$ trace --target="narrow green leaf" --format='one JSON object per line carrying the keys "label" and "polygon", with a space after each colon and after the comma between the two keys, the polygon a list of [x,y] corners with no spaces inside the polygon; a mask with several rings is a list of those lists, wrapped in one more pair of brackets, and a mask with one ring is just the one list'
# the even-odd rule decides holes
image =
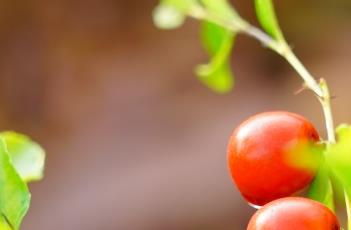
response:
{"label": "narrow green leaf", "polygon": [[4,217],[0,219],[1,223],[0,226],[5,228],[5,226],[9,227],[14,230],[18,230],[22,220],[27,211],[29,207],[30,199],[30,195],[26,184],[22,180],[12,165],[9,158],[4,141],[1,138],[0,145],[0,214]]}
{"label": "narrow green leaf", "polygon": [[19,174],[23,180],[27,182],[40,180],[43,176],[45,160],[45,153],[39,144],[35,143],[28,137],[24,135],[18,133],[12,132],[0,132],[0,137],[2,137],[6,144],[7,149],[12,163]]}
{"label": "narrow green leaf", "polygon": [[333,190],[330,178],[329,179],[329,174],[327,165],[323,162],[320,167],[314,180],[310,186],[308,193],[308,197],[314,200],[321,202],[333,211],[335,210],[333,196]]}
{"label": "narrow green leaf", "polygon": [[223,49],[224,44],[228,44],[226,45],[230,46],[230,42],[229,41],[233,42],[234,34],[230,31],[213,23],[206,21],[202,23],[201,32],[201,37],[202,43],[207,52],[211,55],[215,55],[220,49]]}
{"label": "narrow green leaf", "polygon": [[232,89],[233,85],[233,75],[230,66],[229,60],[232,49],[234,42],[235,37],[234,33],[223,28],[215,24],[208,22],[204,22],[202,26],[202,33],[201,35],[204,48],[205,47],[211,58],[211,60],[208,64],[204,64],[200,65],[196,68],[196,72],[199,79],[204,84],[208,87],[216,92],[221,93],[227,93]]}
{"label": "narrow green leaf", "polygon": [[279,26],[279,25],[274,8],[273,1],[271,0],[255,0],[256,13],[259,21],[265,31],[274,38],[279,41],[284,41],[284,38]]}
{"label": "narrow green leaf", "polygon": [[229,64],[225,63],[225,64],[219,68],[215,68],[217,69],[212,68],[211,64],[205,65],[199,65],[196,70],[199,80],[205,85],[212,90],[218,93],[229,93],[233,86],[233,78],[232,73],[230,69]]}

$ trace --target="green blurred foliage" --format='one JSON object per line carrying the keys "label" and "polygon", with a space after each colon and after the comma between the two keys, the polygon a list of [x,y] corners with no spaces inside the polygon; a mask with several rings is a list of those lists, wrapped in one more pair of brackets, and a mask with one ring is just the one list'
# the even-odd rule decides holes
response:
{"label": "green blurred foliage", "polygon": [[337,128],[337,133],[338,139],[337,143],[330,146],[327,151],[326,155],[327,161],[331,168],[332,172],[342,183],[346,189],[351,190],[351,125],[342,125]]}
{"label": "green blurred foliage", "polygon": [[28,137],[22,134],[17,133],[13,132],[4,132],[0,133],[0,137],[2,137],[6,144],[9,155],[12,163],[17,171],[21,177],[25,182],[36,181],[42,179],[44,171],[45,157],[45,153],[41,146],[33,141]]}
{"label": "green blurred foliage", "polygon": [[203,22],[202,27],[202,31],[201,36],[203,45],[206,49],[211,59],[210,63],[206,64],[199,65],[196,70],[199,80],[216,92],[221,93],[225,93],[229,92],[232,88],[233,84],[233,75],[231,71],[229,60],[234,42],[235,38],[235,34],[234,33],[219,26],[210,22]]}
{"label": "green blurred foliage", "polygon": [[218,93],[226,93],[231,91],[234,83],[234,79],[230,65],[230,56],[233,46],[236,34],[213,22],[218,19],[229,22],[233,22],[240,18],[235,9],[231,6],[229,2],[225,0],[216,0],[218,1],[208,0],[197,1],[193,0],[163,0],[155,9],[153,15],[155,25],[162,29],[173,29],[182,25],[187,15],[203,18],[201,30],[201,36],[202,42],[210,57],[210,63],[197,66],[196,71],[195,71],[200,81],[209,88]]}
{"label": "green blurred foliage", "polygon": [[10,159],[7,151],[5,142],[2,140],[0,143],[0,214],[3,218],[0,218],[0,229],[10,229],[15,230],[19,229],[21,222],[29,207],[30,201],[30,194],[26,184],[21,178],[13,166]]}
{"label": "green blurred foliage", "polygon": [[256,13],[259,21],[261,25],[268,34],[274,38],[279,41],[284,41],[284,38],[279,26],[279,25],[274,8],[274,6],[272,0],[255,0]]}

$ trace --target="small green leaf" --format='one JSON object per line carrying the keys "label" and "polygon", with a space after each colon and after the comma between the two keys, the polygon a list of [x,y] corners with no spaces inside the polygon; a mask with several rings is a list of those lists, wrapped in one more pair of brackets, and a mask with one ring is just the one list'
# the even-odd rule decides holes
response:
{"label": "small green leaf", "polygon": [[211,89],[219,93],[227,93],[232,89],[233,85],[233,75],[230,66],[229,60],[230,56],[233,46],[235,38],[234,33],[223,28],[215,24],[208,22],[204,22],[202,28],[202,38],[203,44],[207,51],[211,57],[210,63],[200,65],[196,68],[196,72],[198,76],[200,81],[202,82]]}
{"label": "small green leaf", "polygon": [[351,189],[351,126],[347,125],[341,125],[337,130],[338,142],[330,146],[327,151],[326,158],[327,156],[327,161],[331,168],[333,173],[341,182],[347,189]]}
{"label": "small green leaf", "polygon": [[338,127],[336,132],[338,139],[337,143],[330,146],[327,151],[326,158],[331,170],[335,177],[340,183],[343,187],[344,192],[347,211],[348,219],[348,229],[351,229],[351,205],[350,201],[351,195],[351,126],[344,124]]}
{"label": "small green leaf", "polygon": [[[202,23],[201,33],[201,37],[202,43],[207,52],[211,55],[215,55],[220,49],[222,49],[224,43],[228,41],[232,41],[234,36],[232,32],[228,30],[213,23],[206,21]],[[229,46],[229,42],[228,43]]]}
{"label": "small green leaf", "polygon": [[332,186],[331,181],[329,177],[328,168],[326,164],[322,163],[314,180],[310,186],[308,193],[308,197],[312,199],[320,202],[327,206],[327,207],[333,211],[334,211],[333,189]]}
{"label": "small green leaf", "polygon": [[214,91],[218,93],[226,93],[230,92],[233,87],[233,78],[232,73],[230,69],[229,64],[225,63],[224,65],[219,68],[213,68],[211,64],[212,63],[209,64],[199,65],[196,70],[196,72],[200,81],[209,88]]}
{"label": "small green leaf", "polygon": [[0,225],[1,229],[7,229],[18,230],[22,220],[27,211],[29,207],[30,199],[30,195],[26,184],[22,180],[12,165],[9,158],[4,141],[2,140],[0,143],[0,215],[2,215],[2,218],[0,218]]}
{"label": "small green leaf", "polygon": [[173,6],[172,5],[160,4],[154,9],[153,16],[154,23],[158,28],[163,29],[173,29],[179,27],[184,23],[186,16],[186,15]]}
{"label": "small green leaf", "polygon": [[259,21],[262,26],[266,32],[274,38],[279,41],[284,41],[284,38],[279,26],[277,18],[275,13],[274,6],[272,0],[255,0],[256,13]]}
{"label": "small green leaf", "polygon": [[307,140],[302,139],[289,146],[289,148],[286,148],[286,153],[284,157],[285,157],[286,162],[290,164],[295,167],[299,168],[303,170],[307,170],[311,172],[312,173],[317,172],[320,167],[321,163],[323,159],[323,154],[325,150],[325,145],[318,143],[311,142]]}
{"label": "small green leaf", "polygon": [[11,161],[17,171],[23,180],[27,182],[34,181],[42,179],[43,175],[45,160],[45,153],[41,146],[34,142],[28,137],[24,135],[13,132],[2,132],[0,135],[5,142]]}

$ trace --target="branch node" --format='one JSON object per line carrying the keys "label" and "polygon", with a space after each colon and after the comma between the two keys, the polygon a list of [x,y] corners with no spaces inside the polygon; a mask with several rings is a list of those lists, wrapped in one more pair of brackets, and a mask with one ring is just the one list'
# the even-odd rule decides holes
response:
{"label": "branch node", "polygon": [[294,95],[297,95],[308,89],[308,88],[306,84],[302,84],[302,86],[294,92]]}

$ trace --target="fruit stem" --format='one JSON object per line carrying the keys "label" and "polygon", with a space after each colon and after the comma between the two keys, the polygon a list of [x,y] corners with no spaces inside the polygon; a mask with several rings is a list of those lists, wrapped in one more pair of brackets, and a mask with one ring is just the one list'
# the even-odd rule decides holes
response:
{"label": "fruit stem", "polygon": [[308,88],[315,94],[322,105],[329,144],[335,143],[334,122],[331,107],[331,98],[327,84],[325,80],[321,79],[319,83],[310,73],[296,56],[285,40],[276,40],[260,29],[252,25],[237,15],[235,20],[227,21],[217,16],[210,13],[203,7],[198,7],[191,13],[189,13],[190,16],[197,19],[209,21],[236,33],[242,33],[254,38],[263,44],[264,46],[269,48],[284,58],[297,72],[304,82],[304,87]]}
{"label": "fruit stem", "polygon": [[322,90],[323,94],[323,97],[321,98],[320,99],[322,105],[326,123],[327,131],[328,136],[329,144],[332,144],[336,142],[335,134],[334,129],[334,124],[332,112],[331,107],[331,97],[330,95],[328,86],[325,80],[323,79],[324,78],[320,79],[320,86]]}
{"label": "fruit stem", "polygon": [[334,122],[331,107],[331,99],[328,86],[324,79],[320,79],[319,84],[316,80],[310,73],[296,56],[292,50],[289,46],[284,40],[280,41],[277,41],[272,38],[271,37],[269,41],[267,38],[268,35],[259,29],[253,26],[249,25],[246,29],[241,31],[255,38],[274,51],[283,57],[296,71],[300,76],[304,82],[304,86],[312,91],[316,95],[322,106],[323,111],[325,120],[326,129],[327,131],[328,141],[330,144],[335,142]]}
{"label": "fruit stem", "polygon": [[[286,39],[281,39],[277,40],[272,37],[260,29],[252,25],[237,15],[230,21],[221,19],[222,18],[212,14],[202,7],[196,7],[188,15],[199,20],[203,20],[211,22],[229,30],[235,33],[243,33],[257,40],[262,43],[262,45],[271,49],[285,59],[297,72],[304,82],[304,88],[310,89],[314,93],[321,104],[324,116],[328,140],[327,147],[336,142],[333,117],[331,106],[331,98],[328,86],[324,79],[320,79],[319,83],[306,68],[293,52],[291,48],[285,40]],[[351,193],[345,189],[344,193],[347,211],[348,221],[348,230],[351,230],[351,203],[350,199]]]}

